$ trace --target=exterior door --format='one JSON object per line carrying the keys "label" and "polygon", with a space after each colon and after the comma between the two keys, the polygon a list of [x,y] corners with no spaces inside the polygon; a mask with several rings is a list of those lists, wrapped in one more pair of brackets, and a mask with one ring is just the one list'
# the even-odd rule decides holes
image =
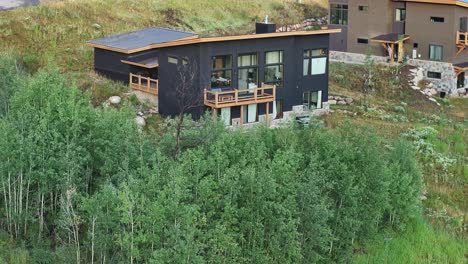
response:
{"label": "exterior door", "polygon": [[465,75],[466,74],[462,73],[457,77],[457,88],[464,88],[465,86]]}

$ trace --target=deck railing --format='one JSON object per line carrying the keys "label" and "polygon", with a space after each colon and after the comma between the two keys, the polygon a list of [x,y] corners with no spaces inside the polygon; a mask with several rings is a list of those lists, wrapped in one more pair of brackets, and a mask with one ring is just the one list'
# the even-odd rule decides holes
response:
{"label": "deck railing", "polygon": [[463,32],[457,31],[456,42],[456,44],[460,44],[463,45],[468,46],[468,32]]}
{"label": "deck railing", "polygon": [[137,90],[140,91],[154,95],[158,95],[158,80],[143,76],[130,73],[130,86],[133,90]]}
{"label": "deck railing", "polygon": [[205,89],[204,92],[204,105],[214,108],[221,108],[244,105],[252,104],[273,102],[276,97],[276,86],[272,85],[267,85],[262,83],[262,88],[242,89],[243,90],[236,89],[225,91],[218,92]]}

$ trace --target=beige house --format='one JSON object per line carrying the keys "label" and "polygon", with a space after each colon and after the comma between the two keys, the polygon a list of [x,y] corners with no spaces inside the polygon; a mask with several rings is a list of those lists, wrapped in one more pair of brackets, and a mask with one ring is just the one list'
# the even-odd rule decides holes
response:
{"label": "beige house", "polygon": [[[468,18],[468,0],[330,0],[329,28],[342,28],[342,33],[331,36],[330,50],[358,53],[365,53],[370,49],[374,55],[389,56],[389,60],[400,62],[407,58],[449,63],[453,64],[458,80],[458,86],[465,85],[465,74],[461,74],[468,70]],[[429,72],[430,77],[438,77],[437,72]]]}

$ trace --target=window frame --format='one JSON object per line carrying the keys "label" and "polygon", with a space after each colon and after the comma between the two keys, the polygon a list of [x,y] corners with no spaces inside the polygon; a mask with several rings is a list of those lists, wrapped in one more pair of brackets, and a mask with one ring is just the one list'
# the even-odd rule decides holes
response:
{"label": "window frame", "polygon": [[[230,78],[229,85],[225,87],[230,88],[232,88],[233,70],[233,60],[234,56],[231,54],[223,54],[221,55],[215,55],[211,56],[210,63],[210,80],[213,75],[213,73],[220,72],[225,72],[230,71]],[[213,58],[217,58],[215,57],[230,57],[231,59],[231,63],[230,67],[218,68],[214,68],[213,65]],[[211,83],[211,88],[226,88],[224,87],[213,87]]]}
{"label": "window frame", "polygon": [[[434,79],[438,79],[438,80],[442,79],[442,74],[441,72],[427,71],[427,75],[426,73],[427,78]],[[436,77],[432,76],[429,75],[434,75],[435,73]]]}
{"label": "window frame", "polygon": [[369,44],[369,39],[367,38],[357,38],[357,43],[360,44]]}
{"label": "window frame", "polygon": [[368,5],[358,5],[358,11],[365,12],[369,11],[368,10]]}
{"label": "window frame", "polygon": [[431,16],[430,19],[431,22],[436,23],[445,23],[445,17],[443,17]]}
{"label": "window frame", "polygon": [[[406,20],[406,8],[395,8],[395,21],[398,22],[405,22]],[[399,15],[399,20],[398,17],[398,13]]]}
{"label": "window frame", "polygon": [[[239,90],[241,90],[239,86],[240,70],[244,70],[255,69],[256,71],[256,85],[258,89],[260,81],[259,78],[260,77],[259,70],[259,52],[249,52],[247,53],[239,53],[237,56],[237,85]],[[248,56],[246,55],[255,55],[256,57],[256,64],[254,65],[243,66],[239,66],[239,61],[240,57],[244,56]],[[248,87],[248,82],[247,84],[247,89],[251,89],[249,88]]]}
{"label": "window frame", "polygon": [[[325,58],[327,59],[326,63],[328,63],[328,54],[329,50],[326,48],[313,48],[309,49],[304,49],[303,52],[303,68],[302,75],[303,77],[319,75],[327,74],[328,70],[325,64],[325,72],[320,74],[312,74],[312,60],[314,59],[321,58]],[[321,55],[312,55],[314,50],[325,50],[325,54]],[[308,65],[307,74],[304,74],[305,71],[304,66],[306,60],[308,60]],[[305,55],[307,51],[309,51],[309,55]]]}
{"label": "window frame", "polygon": [[[347,4],[330,4],[330,24],[333,25],[348,25],[349,19],[349,15],[348,11],[349,9],[349,5]],[[333,16],[335,12],[338,15],[335,19]]]}
{"label": "window frame", "polygon": [[[171,64],[178,65],[179,63],[179,58],[176,56],[168,55],[168,63]],[[171,62],[171,59],[175,61],[173,62]]]}
{"label": "window frame", "polygon": [[[443,45],[435,44],[429,44],[429,60],[436,61],[443,61],[444,56],[443,55]],[[433,47],[431,46],[436,47],[441,49],[440,55],[440,59],[432,58],[431,55],[431,47]]]}
{"label": "window frame", "polygon": [[[278,87],[284,87],[284,75],[285,77],[284,70],[284,60],[285,54],[284,50],[272,50],[268,51],[265,51],[264,70],[264,74],[263,79],[265,84],[274,85],[276,85],[278,89]],[[275,81],[270,82],[266,80],[266,76],[267,70],[265,70],[269,67],[275,67],[273,66],[278,66],[282,68],[282,76],[281,81],[277,82],[279,81],[273,82]],[[278,52],[280,55],[279,59],[280,58],[279,62],[273,63],[267,63],[267,53],[271,53],[272,52]]]}

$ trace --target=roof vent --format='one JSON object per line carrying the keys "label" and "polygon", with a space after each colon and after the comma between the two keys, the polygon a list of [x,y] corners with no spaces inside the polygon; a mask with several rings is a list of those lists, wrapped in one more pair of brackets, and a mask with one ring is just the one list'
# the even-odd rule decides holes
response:
{"label": "roof vent", "polygon": [[269,23],[268,15],[266,15],[265,18],[264,22],[256,22],[256,34],[275,33],[276,31],[276,24],[272,23]]}

